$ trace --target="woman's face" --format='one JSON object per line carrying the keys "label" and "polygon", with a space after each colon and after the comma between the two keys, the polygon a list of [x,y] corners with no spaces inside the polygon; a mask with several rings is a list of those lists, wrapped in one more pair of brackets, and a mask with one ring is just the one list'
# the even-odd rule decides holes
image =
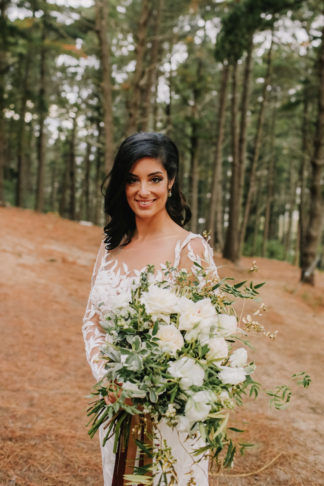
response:
{"label": "woman's face", "polygon": [[144,218],[151,218],[165,210],[169,190],[172,186],[172,181],[168,180],[167,172],[163,166],[159,159],[145,157],[135,162],[131,168],[128,177],[125,190],[127,201],[130,207],[137,217]]}

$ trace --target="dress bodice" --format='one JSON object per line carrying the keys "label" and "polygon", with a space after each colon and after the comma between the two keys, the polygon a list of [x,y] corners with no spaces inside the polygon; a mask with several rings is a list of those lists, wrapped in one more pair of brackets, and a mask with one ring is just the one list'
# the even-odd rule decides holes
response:
{"label": "dress bodice", "polygon": [[[99,380],[104,374],[103,364],[100,358],[100,350],[103,344],[107,343],[107,334],[103,331],[102,326],[105,322],[105,316],[114,308],[120,306],[121,303],[127,304],[131,297],[131,289],[138,284],[141,272],[146,268],[146,266],[140,269],[129,269],[126,264],[120,264],[117,259],[113,258],[110,252],[102,245],[101,250],[98,255],[92,278],[92,287],[90,292],[88,304],[83,321],[83,334],[85,342],[86,352],[87,358],[96,379]],[[194,264],[194,262],[201,264],[215,275],[217,276],[217,269],[213,259],[213,252],[211,248],[202,236],[191,232],[182,240],[178,240],[175,245],[172,266],[178,269],[183,255],[192,263],[191,269],[194,273],[197,268]],[[162,262],[156,270],[154,278],[158,280],[164,279],[163,268],[166,262]]]}

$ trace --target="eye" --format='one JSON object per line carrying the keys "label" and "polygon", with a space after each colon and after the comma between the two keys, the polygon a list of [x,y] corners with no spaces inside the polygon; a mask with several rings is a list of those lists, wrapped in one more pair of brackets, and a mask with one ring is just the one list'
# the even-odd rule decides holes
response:
{"label": "eye", "polygon": [[158,183],[163,180],[161,177],[157,176],[154,177],[150,180],[155,183]]}
{"label": "eye", "polygon": [[132,176],[128,176],[126,182],[127,184],[131,184],[135,183],[137,179],[136,178]]}

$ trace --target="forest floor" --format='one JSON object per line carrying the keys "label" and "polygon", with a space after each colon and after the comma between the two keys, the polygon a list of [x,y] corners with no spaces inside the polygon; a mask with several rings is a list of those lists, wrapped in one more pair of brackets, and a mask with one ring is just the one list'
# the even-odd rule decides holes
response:
{"label": "forest floor", "polygon": [[[100,450],[97,437],[92,440],[87,435],[86,410],[93,381],[85,356],[81,330],[81,320],[86,305],[92,268],[101,236],[101,229],[62,219],[53,214],[38,214],[31,211],[12,208],[0,208],[0,242],[1,260],[0,283],[1,366],[0,425],[0,485],[34,486],[51,485],[102,486]],[[256,444],[243,456],[236,459],[233,468],[217,478],[214,470],[211,474],[211,486],[239,486],[262,485],[281,486],[324,485],[324,399],[323,376],[324,354],[324,274],[316,274],[316,288],[299,283],[299,269],[285,262],[256,258],[258,270],[252,274],[248,272],[253,259],[244,257],[238,267],[215,254],[221,276],[234,276],[238,281],[253,278],[254,282],[267,281],[261,292],[262,299],[269,307],[261,323],[271,332],[278,330],[278,337],[273,341],[263,336],[251,337],[257,349],[249,355],[257,364],[255,375],[268,389],[278,384],[288,383],[291,373],[307,370],[313,380],[310,389],[298,388],[287,409],[279,411],[271,410],[265,397],[251,402],[234,416],[231,423],[247,430],[240,439]],[[243,310],[251,312],[257,308],[250,305]]]}

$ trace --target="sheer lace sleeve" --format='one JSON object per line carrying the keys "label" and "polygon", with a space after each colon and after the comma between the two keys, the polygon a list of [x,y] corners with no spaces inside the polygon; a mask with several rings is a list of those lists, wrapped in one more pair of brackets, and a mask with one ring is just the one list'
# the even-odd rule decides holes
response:
{"label": "sheer lace sleeve", "polygon": [[194,264],[195,261],[202,266],[206,271],[208,278],[213,279],[219,279],[217,268],[213,255],[213,250],[204,238],[200,235],[190,233],[187,238],[183,242],[179,252],[177,264],[178,268],[194,272],[198,269]]}
{"label": "sheer lace sleeve", "polygon": [[[91,300],[91,292],[90,293],[86,310],[83,320],[82,332],[83,334],[85,344],[86,356],[92,372],[96,380],[98,381],[104,376],[104,362],[100,356],[100,350],[105,341],[105,335],[100,325],[100,316],[98,310]],[[99,270],[104,258],[105,252],[104,242],[103,241],[98,252],[96,262],[94,266],[91,282],[91,289],[93,289]]]}

